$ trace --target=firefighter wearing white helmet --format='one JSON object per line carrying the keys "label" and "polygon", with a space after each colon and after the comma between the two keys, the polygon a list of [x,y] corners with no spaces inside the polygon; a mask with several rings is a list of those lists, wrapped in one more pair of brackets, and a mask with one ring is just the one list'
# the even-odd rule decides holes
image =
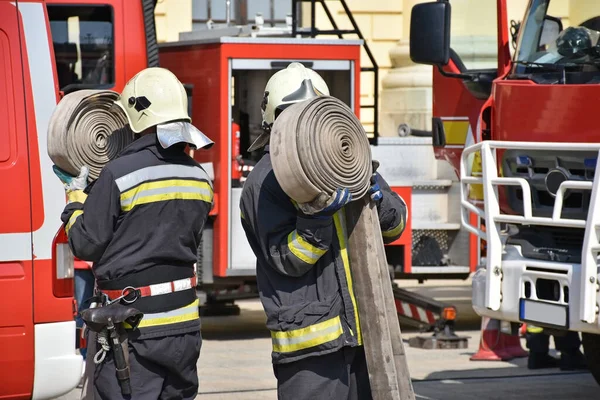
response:
{"label": "firefighter wearing white helmet", "polygon": [[[94,183],[86,188],[87,179],[73,179],[69,188],[77,183],[81,196],[67,205],[62,216],[71,249],[78,258],[92,262],[97,288],[97,301],[103,307],[84,310],[81,317],[92,327],[100,329],[106,318],[98,316],[99,310],[117,323],[128,317],[125,324],[117,324],[129,345],[110,347],[114,356],[87,357],[86,374],[94,384],[89,386],[97,399],[152,398],[195,399],[198,391],[197,363],[201,345],[200,327],[194,265],[200,237],[213,202],[213,192],[211,180],[199,164],[185,153],[186,144],[201,149],[214,143],[192,125],[187,109],[187,97],[182,84],[170,71],[160,68],[148,68],[135,75],[126,85],[116,104],[126,112],[130,127],[137,138],[114,159],[107,163]],[[90,354],[103,353],[106,343],[90,336],[88,343]],[[95,367],[94,359],[105,360]],[[128,363],[129,369],[118,363]]]}
{"label": "firefighter wearing white helmet", "polygon": [[154,67],[145,69],[133,77],[126,85],[119,99],[115,103],[126,113],[131,130],[137,134],[141,133],[155,126],[159,143],[165,148],[181,142],[187,143],[196,148],[204,148],[209,147],[214,143],[190,123],[191,119],[188,113],[188,100],[184,87],[174,74],[167,69]]}
{"label": "firefighter wearing white helmet", "polygon": [[261,105],[262,119],[262,126],[263,132],[256,141],[247,150],[251,152],[263,148],[268,143],[270,135],[271,128],[276,117],[286,108],[292,104],[323,95],[329,95],[329,90],[327,85],[321,76],[311,69],[305,67],[299,62],[290,63],[287,68],[277,72],[270,78],[266,85]]}
{"label": "firefighter wearing white helmet", "polygon": [[[372,399],[358,312],[352,288],[352,279],[345,251],[347,247],[343,207],[352,199],[348,189],[340,188],[323,204],[295,204],[283,191],[273,172],[268,145],[262,157],[245,181],[240,200],[242,225],[249,243],[257,259],[256,267],[257,283],[272,339],[272,361],[277,382],[278,400],[307,400],[327,398],[339,400],[367,400]],[[298,63],[292,63],[285,69],[273,75],[266,85],[262,107],[264,132],[249,149],[254,151],[267,145],[272,124],[289,105],[321,95],[329,95],[328,87],[318,74]],[[399,238],[404,228],[406,219],[406,205],[381,177],[374,172],[370,194],[377,207],[384,242],[389,243]]]}

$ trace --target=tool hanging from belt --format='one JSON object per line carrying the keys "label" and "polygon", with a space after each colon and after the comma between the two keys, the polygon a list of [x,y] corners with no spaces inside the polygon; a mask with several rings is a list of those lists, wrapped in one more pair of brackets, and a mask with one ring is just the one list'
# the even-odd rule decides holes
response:
{"label": "tool hanging from belt", "polygon": [[130,304],[140,298],[172,293],[195,288],[197,284],[197,278],[196,276],[189,278],[181,279],[170,282],[150,285],[136,288],[129,286],[121,290],[100,290],[102,294],[108,297],[110,303],[116,302],[120,300],[128,304]]}
{"label": "tool hanging from belt", "polygon": [[96,365],[102,363],[108,351],[112,350],[115,365],[116,373],[121,389],[123,395],[131,395],[129,363],[128,355],[129,357],[127,334],[122,323],[126,323],[135,328],[139,324],[142,319],[144,314],[138,310],[130,306],[126,306],[116,302],[110,303],[104,302],[100,302],[101,306],[87,309],[81,312],[81,316],[88,328],[92,331],[98,334],[98,343],[102,347],[94,356],[94,361]]}

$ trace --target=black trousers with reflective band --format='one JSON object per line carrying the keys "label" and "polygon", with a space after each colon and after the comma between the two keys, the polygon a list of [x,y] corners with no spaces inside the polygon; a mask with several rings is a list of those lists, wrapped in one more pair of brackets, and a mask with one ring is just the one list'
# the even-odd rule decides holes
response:
{"label": "black trousers with reflective band", "polygon": [[274,365],[274,372],[278,382],[278,400],[368,400],[372,399],[364,348],[360,347],[345,347],[338,351],[326,355],[310,357],[290,363]]}
{"label": "black trousers with reflective band", "polygon": [[[129,400],[156,399],[195,399],[198,393],[198,382],[197,365],[202,341],[200,332],[146,339],[139,339],[129,340],[130,379],[131,383],[132,395],[126,397],[122,395],[116,375],[112,352],[108,352],[104,361],[99,365],[95,365],[93,391],[95,400],[106,400],[125,399]],[[94,354],[89,354],[88,361],[93,358]]]}

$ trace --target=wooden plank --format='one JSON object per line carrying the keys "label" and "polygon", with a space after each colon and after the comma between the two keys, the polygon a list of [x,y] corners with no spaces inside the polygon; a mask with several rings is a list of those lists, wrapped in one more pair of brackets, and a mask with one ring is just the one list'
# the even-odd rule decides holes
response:
{"label": "wooden plank", "polygon": [[346,207],[346,215],[348,234],[348,251],[355,293],[357,301],[372,394],[374,400],[411,400],[415,399],[403,345],[398,317],[395,308],[392,289],[376,206],[367,197],[353,202]]}

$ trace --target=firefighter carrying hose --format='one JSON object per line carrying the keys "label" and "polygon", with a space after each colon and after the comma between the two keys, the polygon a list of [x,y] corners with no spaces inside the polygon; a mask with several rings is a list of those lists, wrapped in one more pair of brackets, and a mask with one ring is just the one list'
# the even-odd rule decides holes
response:
{"label": "firefighter carrying hose", "polygon": [[[284,193],[274,174],[267,145],[261,159],[253,169],[245,183],[240,202],[243,229],[257,259],[257,282],[262,303],[267,315],[267,326],[272,335],[274,373],[278,381],[278,398],[283,399],[370,399],[371,392],[360,327],[360,320],[353,291],[347,252],[347,237],[343,207],[352,199],[347,188],[338,188],[324,207],[319,208],[312,204],[296,204]],[[287,106],[321,95],[329,95],[329,90],[323,79],[315,72],[298,63],[293,63],[272,76],[265,87],[262,109],[264,133],[252,144],[249,151],[259,150],[268,144],[270,130],[275,119]],[[406,206],[403,200],[393,192],[381,176],[374,172],[370,194],[376,202],[384,241],[388,243],[400,237],[406,223]]]}
{"label": "firefighter carrying hose", "polygon": [[[187,110],[187,97],[183,86],[171,71],[160,68],[149,68],[140,72],[128,82],[116,104],[124,110],[136,140],[105,166],[97,180],[87,187],[87,168],[83,167],[78,177],[67,177],[58,173],[63,180],[69,201],[62,215],[71,248],[76,257],[93,262],[93,271],[103,299],[140,310],[144,315],[136,329],[127,329],[129,369],[131,399],[164,398],[195,399],[198,391],[197,361],[199,357],[201,341],[194,263],[202,231],[213,201],[213,190],[208,176],[201,166],[185,153],[186,144],[198,149],[212,146],[213,142],[192,125]],[[117,353],[112,348],[93,372],[94,399],[125,399],[117,379]],[[88,356],[88,372],[94,356]]]}

